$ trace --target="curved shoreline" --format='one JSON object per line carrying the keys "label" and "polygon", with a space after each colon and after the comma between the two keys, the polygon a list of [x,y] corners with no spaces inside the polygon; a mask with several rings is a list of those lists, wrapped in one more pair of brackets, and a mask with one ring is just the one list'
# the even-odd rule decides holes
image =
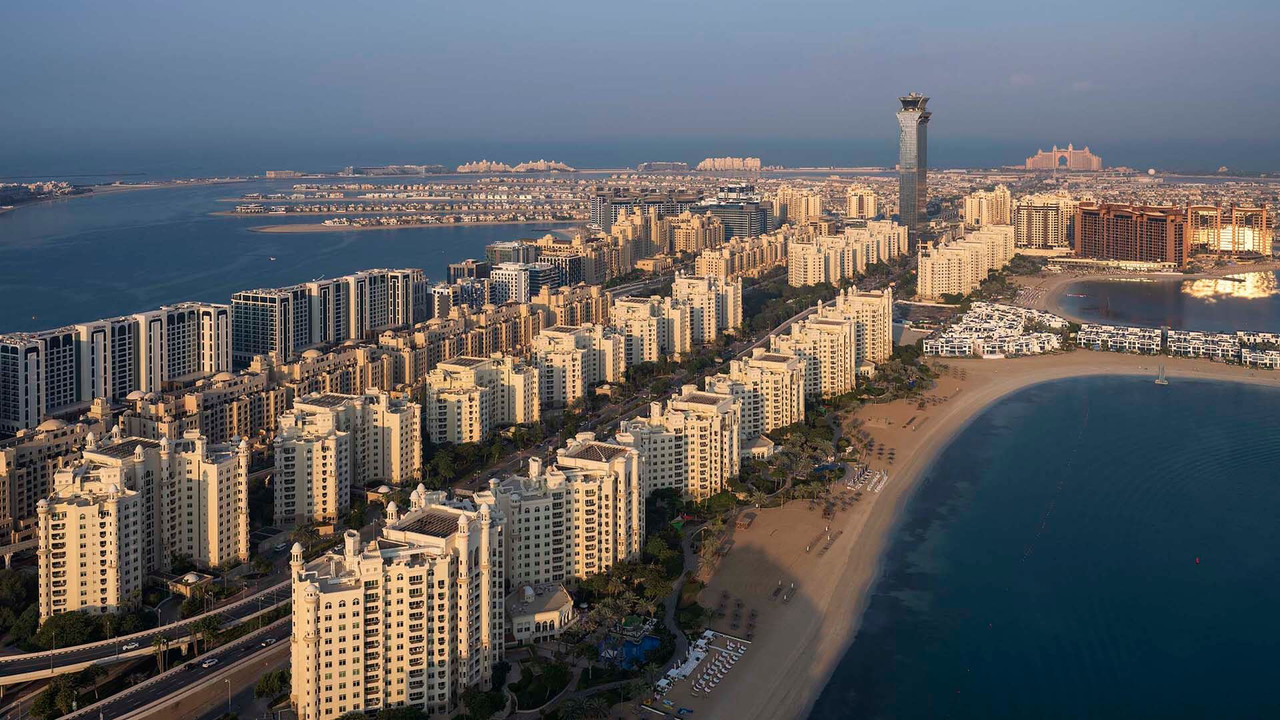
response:
{"label": "curved shoreline", "polygon": [[513,221],[495,221],[444,223],[431,223],[388,225],[332,226],[319,223],[308,223],[265,225],[247,228],[252,232],[263,233],[300,233],[414,229],[511,225],[581,225],[584,221],[579,220],[517,220]]}
{"label": "curved shoreline", "polygon": [[[1077,351],[1055,355],[1007,360],[950,359],[945,363],[950,369],[930,394],[949,397],[942,404],[918,411],[915,400],[860,407],[857,415],[875,440],[895,449],[905,461],[896,467],[872,461],[872,468],[890,470],[891,480],[879,495],[867,495],[871,502],[831,522],[844,536],[825,560],[801,557],[811,571],[797,580],[804,610],[764,619],[782,625],[773,632],[762,631],[748,656],[769,657],[771,666],[758,668],[747,685],[737,680],[709,710],[714,717],[768,718],[806,718],[840,662],[856,638],[873,589],[883,570],[885,550],[904,517],[903,511],[927,471],[967,422],[1001,399],[1021,389],[1052,381],[1077,377],[1115,375],[1154,379],[1159,364],[1164,364],[1175,393],[1178,379],[1234,381],[1280,388],[1280,373],[1191,359]],[[765,539],[744,533],[739,545],[763,541],[764,547],[785,545],[781,532],[799,533],[801,545],[814,528],[803,523],[804,512],[794,510],[802,520],[785,524]],[[772,563],[789,570],[798,563],[781,547]],[[712,594],[711,585],[722,586],[714,577],[705,593]],[[786,514],[789,508],[762,512]],[[728,586],[732,593],[735,578],[729,578]]]}

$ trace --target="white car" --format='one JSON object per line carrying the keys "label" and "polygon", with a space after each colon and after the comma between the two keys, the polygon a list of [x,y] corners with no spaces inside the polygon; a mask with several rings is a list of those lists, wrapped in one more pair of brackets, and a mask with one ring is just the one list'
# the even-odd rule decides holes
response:
{"label": "white car", "polygon": [[260,643],[260,647],[268,647],[274,644],[278,640],[275,638],[267,638]]}
{"label": "white car", "polygon": [[216,666],[219,662],[217,658],[211,658],[201,663],[201,667],[207,669]]}
{"label": "white car", "polygon": [[282,542],[274,546],[274,552],[281,552],[285,551],[289,547],[287,543]]}
{"label": "white car", "polygon": [[121,646],[121,651],[130,651],[138,649],[141,645],[137,642],[131,642]]}

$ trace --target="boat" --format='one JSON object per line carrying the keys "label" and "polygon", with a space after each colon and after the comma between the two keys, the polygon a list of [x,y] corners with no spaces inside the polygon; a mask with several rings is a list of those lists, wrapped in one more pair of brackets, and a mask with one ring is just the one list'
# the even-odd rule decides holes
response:
{"label": "boat", "polygon": [[1165,367],[1163,363],[1159,367],[1159,375],[1155,381],[1154,380],[1155,384],[1165,386],[1169,385],[1169,382],[1166,376],[1165,371]]}

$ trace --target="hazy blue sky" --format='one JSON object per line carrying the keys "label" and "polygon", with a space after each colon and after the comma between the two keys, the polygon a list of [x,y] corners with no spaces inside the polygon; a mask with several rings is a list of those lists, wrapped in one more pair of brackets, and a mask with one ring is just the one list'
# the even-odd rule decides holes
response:
{"label": "hazy blue sky", "polygon": [[933,97],[931,138],[1047,144],[1070,141],[1102,148],[1151,139],[1272,143],[1280,107],[1280,47],[1275,34],[1278,2],[960,2],[930,1],[746,2],[742,1],[514,2],[309,1],[305,2],[5,2],[0,12],[0,153],[29,154],[34,147],[228,140],[310,142],[537,141],[688,138],[879,139],[892,135],[895,96],[916,89]]}

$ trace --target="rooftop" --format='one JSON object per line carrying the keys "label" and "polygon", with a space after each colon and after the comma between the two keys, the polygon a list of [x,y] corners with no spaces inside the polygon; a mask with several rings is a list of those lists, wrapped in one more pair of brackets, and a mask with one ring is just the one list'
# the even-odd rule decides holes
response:
{"label": "rooftop", "polygon": [[692,403],[701,405],[714,406],[718,405],[728,399],[726,396],[711,393],[699,392],[695,391],[682,396],[676,399],[680,402]]}
{"label": "rooftop", "polygon": [[346,396],[326,393],[309,396],[299,399],[296,403],[308,405],[331,408],[340,406],[349,401],[351,399]]}
{"label": "rooftop", "polygon": [[603,462],[607,462],[628,452],[628,448],[621,446],[595,442],[588,442],[573,447],[566,451],[565,456]]}
{"label": "rooftop", "polygon": [[489,361],[485,358],[465,356],[459,356],[451,359],[439,362],[440,365],[453,365],[468,368],[477,366]]}
{"label": "rooftop", "polygon": [[160,442],[147,439],[134,437],[126,438],[115,444],[105,447],[100,447],[93,452],[113,458],[120,459],[127,459],[132,457],[137,447],[150,448],[160,448]]}
{"label": "rooftop", "polygon": [[456,534],[458,527],[458,515],[438,510],[428,510],[406,523],[395,525],[395,529],[407,532],[411,532],[441,538],[446,538]]}

